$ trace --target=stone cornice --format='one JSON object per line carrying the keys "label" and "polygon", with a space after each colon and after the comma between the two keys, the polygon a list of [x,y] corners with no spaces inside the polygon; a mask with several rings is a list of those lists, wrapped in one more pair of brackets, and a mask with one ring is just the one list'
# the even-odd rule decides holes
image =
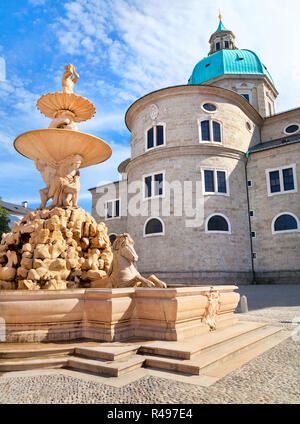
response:
{"label": "stone cornice", "polygon": [[283,117],[288,117],[288,115],[291,115],[292,117],[297,116],[295,117],[300,117],[300,107],[299,107],[297,108],[296,108],[281,112],[265,118],[264,121],[265,124],[271,122],[275,122],[273,121],[279,120]]}
{"label": "stone cornice", "polygon": [[267,75],[253,74],[222,74],[210,80],[209,81],[210,84],[215,84],[219,81],[226,79],[235,79],[237,78],[241,80],[252,80],[250,79],[257,80],[265,80],[266,83],[268,87],[273,93],[276,97],[277,97],[279,93]]}
{"label": "stone cornice", "polygon": [[143,109],[149,105],[156,102],[160,99],[164,99],[170,97],[182,95],[191,95],[195,94],[208,95],[215,95],[230,101],[237,106],[254,122],[261,127],[263,119],[253,106],[251,106],[247,100],[235,92],[224,88],[207,85],[181,85],[179,86],[168,87],[150,93],[135,101],[128,109],[125,115],[125,121],[127,128],[131,131],[133,117]]}
{"label": "stone cornice", "polygon": [[209,145],[202,145],[201,144],[197,145],[177,146],[171,147],[164,147],[152,150],[136,157],[129,162],[126,168],[126,173],[128,173],[133,166],[142,162],[160,159],[166,159],[174,157],[190,156],[199,155],[207,155],[212,156],[225,157],[237,160],[246,160],[246,157],[245,153],[238,150],[222,146]]}

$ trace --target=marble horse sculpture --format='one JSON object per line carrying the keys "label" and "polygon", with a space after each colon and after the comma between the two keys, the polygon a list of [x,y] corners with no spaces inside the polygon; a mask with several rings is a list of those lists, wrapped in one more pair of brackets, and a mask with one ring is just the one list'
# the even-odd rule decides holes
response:
{"label": "marble horse sculpture", "polygon": [[160,280],[155,275],[151,275],[146,279],[140,274],[134,264],[134,263],[138,261],[138,256],[134,248],[134,243],[129,234],[126,233],[118,235],[112,246],[113,258],[107,277],[91,282],[91,288],[113,288],[136,287],[148,287],[167,288],[166,284]]}

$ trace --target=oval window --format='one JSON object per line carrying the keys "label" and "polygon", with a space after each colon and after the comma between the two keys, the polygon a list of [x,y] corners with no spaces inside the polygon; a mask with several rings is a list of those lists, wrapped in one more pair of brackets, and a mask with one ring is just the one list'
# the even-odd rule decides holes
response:
{"label": "oval window", "polygon": [[285,128],[285,132],[289,134],[291,134],[297,132],[299,129],[299,125],[295,124],[291,125]]}
{"label": "oval window", "polygon": [[205,109],[207,111],[212,112],[217,110],[215,109],[217,109],[215,105],[210,103],[206,103],[204,104],[203,105],[203,109]]}

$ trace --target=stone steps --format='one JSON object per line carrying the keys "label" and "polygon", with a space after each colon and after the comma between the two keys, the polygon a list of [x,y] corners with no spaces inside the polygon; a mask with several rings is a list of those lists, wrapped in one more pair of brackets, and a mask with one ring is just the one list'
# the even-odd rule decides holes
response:
{"label": "stone steps", "polygon": [[152,368],[168,372],[173,372],[190,375],[198,375],[203,374],[220,378],[279,343],[291,334],[278,327],[274,327],[254,322],[241,322],[229,328],[220,329],[213,332],[181,341],[154,341],[144,342],[133,341],[125,343],[95,343],[87,345],[79,344],[64,346],[33,346],[33,348],[9,346],[5,350],[5,346],[1,345],[0,356],[0,372],[21,371],[43,368],[56,368],[63,367],[84,372],[88,372],[106,376],[117,377],[131,372],[140,367]]}
{"label": "stone steps", "polygon": [[39,358],[34,360],[25,358],[20,359],[20,358],[9,361],[0,360],[0,372],[24,371],[36,369],[49,368],[60,368],[67,365],[69,357],[61,357],[57,357]]}
{"label": "stone steps", "polygon": [[232,357],[229,357],[224,360],[213,364],[205,369],[205,375],[213,377],[221,378],[255,358],[290,337],[290,333],[287,331],[279,331],[261,342],[249,347],[249,348]]}
{"label": "stone steps", "polygon": [[151,356],[146,356],[145,366],[158,369],[178,372],[195,375],[199,375],[202,373],[212,365],[233,357],[238,355],[242,351],[248,349],[256,344],[262,343],[263,344],[266,339],[282,331],[282,329],[277,327],[265,327],[264,327],[239,337],[237,339],[216,347],[212,350],[205,352],[190,360],[180,360],[171,358]]}
{"label": "stone steps", "polygon": [[205,351],[208,351],[212,348],[218,347],[245,334],[255,331],[266,326],[264,323],[248,322],[243,323],[238,323],[233,326],[203,335],[190,338],[179,342],[175,341],[170,342],[160,341],[151,342],[145,345],[142,345],[139,349],[139,353],[152,355],[172,357],[178,359],[191,359],[196,356]]}
{"label": "stone steps", "polygon": [[56,348],[48,348],[30,349],[26,349],[22,350],[18,349],[14,350],[6,350],[0,351],[0,359],[6,359],[29,358],[45,356],[62,355],[67,355],[71,354],[74,350],[74,347],[58,347]]}
{"label": "stone steps", "polygon": [[139,349],[139,345],[133,345],[131,346],[110,346],[90,347],[92,348],[87,347],[83,347],[75,348],[75,356],[85,357],[91,359],[100,359],[111,361],[119,360],[132,355],[136,353]]}
{"label": "stone steps", "polygon": [[125,359],[121,359],[114,361],[105,361],[83,358],[76,358],[76,357],[69,359],[67,366],[69,368],[82,371],[86,371],[108,376],[117,377],[125,374],[143,366],[145,359],[142,355],[132,355]]}

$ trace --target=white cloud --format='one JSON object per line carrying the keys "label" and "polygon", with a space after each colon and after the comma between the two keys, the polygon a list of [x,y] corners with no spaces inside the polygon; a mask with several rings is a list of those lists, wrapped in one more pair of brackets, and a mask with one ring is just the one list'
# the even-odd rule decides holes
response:
{"label": "white cloud", "polygon": [[117,113],[111,113],[97,110],[96,115],[90,120],[79,124],[78,127],[79,131],[91,131],[95,130],[99,131],[108,130],[108,129],[120,132],[125,129],[124,116],[123,110]]}
{"label": "white cloud", "polygon": [[6,63],[4,58],[0,56],[0,81],[5,81],[6,79]]}
{"label": "white cloud", "polygon": [[298,70],[300,65],[300,56],[297,52],[298,32],[297,17],[300,11],[300,3],[296,0],[287,0],[283,9],[282,0],[245,0],[241,3],[234,0],[220,0],[218,5],[208,0],[190,0],[186,2],[182,0],[149,0],[145,2],[141,0],[133,0],[129,2],[122,0],[112,0],[108,2],[104,0],[74,0],[65,4],[65,16],[60,18],[57,32],[60,45],[67,53],[88,56],[94,63],[99,62],[117,78],[115,93],[119,93],[119,100],[127,101],[151,91],[171,85],[186,84],[195,64],[203,57],[207,55],[209,35],[216,30],[218,23],[218,6],[222,8],[224,24],[235,33],[237,45],[241,48],[247,48],[255,50],[273,75],[276,85],[282,94],[278,104],[280,110],[296,106],[300,93],[300,78]]}

